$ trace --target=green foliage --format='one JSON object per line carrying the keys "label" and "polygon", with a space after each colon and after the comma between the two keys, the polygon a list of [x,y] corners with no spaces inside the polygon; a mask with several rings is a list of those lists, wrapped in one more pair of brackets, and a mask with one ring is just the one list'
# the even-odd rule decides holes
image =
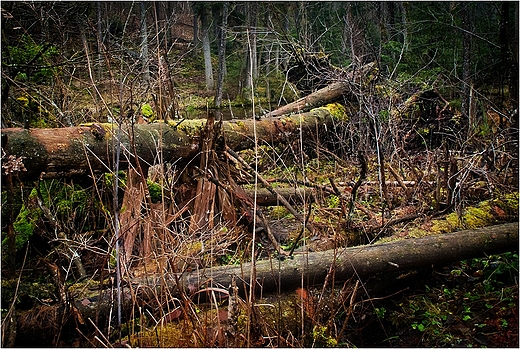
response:
{"label": "green foliage", "polygon": [[[42,217],[43,213],[37,201],[41,199],[43,205],[49,209],[51,213],[57,220],[61,222],[63,227],[68,227],[68,228],[80,233],[81,227],[88,228],[85,224],[85,216],[92,201],[89,192],[78,185],[65,183],[54,180],[47,180],[39,182],[40,188],[41,198],[38,197],[37,187],[32,189],[27,199],[27,202],[22,205],[13,225],[16,235],[16,246],[17,250],[21,249],[33,235],[37,228],[38,223]],[[2,247],[7,243],[7,238],[2,239]],[[82,217],[76,223],[75,217]],[[77,223],[82,226],[76,226]]]}
{"label": "green foliage", "polygon": [[327,326],[315,325],[312,330],[313,348],[314,346],[319,347],[336,347],[338,343],[336,339],[327,333],[329,332]]}
{"label": "green foliage", "polygon": [[[114,186],[115,175],[112,173],[104,173],[103,176],[105,186],[109,188],[113,188]],[[118,174],[119,184],[120,188],[124,188],[126,187],[127,177],[127,172],[122,170],[120,170]]]}
{"label": "green foliage", "polygon": [[340,200],[338,196],[334,195],[329,195],[327,198],[327,204],[329,208],[337,208],[340,204]]}
{"label": "green foliage", "polygon": [[44,104],[41,102],[39,97],[24,93],[16,99],[16,104],[14,104],[13,111],[17,116],[17,118],[23,122],[26,128],[47,128],[56,127],[58,123],[55,116],[45,108]]}
{"label": "green foliage", "polygon": [[[458,332],[452,330],[458,326],[473,327],[482,330],[490,320],[490,316],[500,316],[503,312],[502,308],[506,309],[512,306],[516,306],[517,297],[518,257],[517,253],[508,252],[503,254],[473,259],[456,263],[443,286],[432,288],[426,285],[425,294],[414,294],[385,308],[379,307],[375,309],[375,313],[381,318],[387,320],[398,329],[407,327],[420,333],[426,346],[458,346],[465,338]],[[503,318],[498,321],[503,328],[508,327],[508,321]],[[382,316],[382,309],[386,309]]]}
{"label": "green foliage", "polygon": [[77,216],[82,217],[87,211],[91,199],[88,191],[77,184],[69,184],[54,180],[52,181],[44,181],[40,183],[40,190],[45,207],[46,206],[51,209],[54,215],[63,222],[67,222],[72,220]]}
{"label": "green foliage", "polygon": [[[58,67],[53,67],[47,63],[59,53],[56,47],[49,45],[37,44],[30,35],[23,34],[20,39],[17,46],[8,46],[10,62],[8,64],[21,68],[15,79],[21,81],[28,81],[39,84],[48,82],[54,75],[58,71]],[[24,65],[30,64],[31,63],[30,69],[25,68]]]}

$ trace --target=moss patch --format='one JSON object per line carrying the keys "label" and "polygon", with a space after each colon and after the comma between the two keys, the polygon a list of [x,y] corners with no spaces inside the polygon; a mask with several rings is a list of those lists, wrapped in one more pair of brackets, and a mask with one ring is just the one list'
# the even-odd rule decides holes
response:
{"label": "moss patch", "polygon": [[419,226],[409,228],[406,232],[379,240],[378,242],[386,242],[398,240],[405,238],[416,238],[420,237],[453,232],[468,229],[476,229],[492,225],[497,223],[514,221],[518,219],[519,193],[512,193],[503,195],[503,197],[484,201],[475,206],[465,208],[461,214],[454,212],[447,215],[444,218],[431,220],[423,223]]}

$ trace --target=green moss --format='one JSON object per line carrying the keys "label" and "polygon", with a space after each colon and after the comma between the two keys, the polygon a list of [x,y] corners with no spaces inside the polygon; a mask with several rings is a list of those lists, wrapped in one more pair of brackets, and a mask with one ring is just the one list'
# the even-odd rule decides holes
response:
{"label": "green moss", "polygon": [[[91,200],[87,190],[77,185],[69,184],[54,180],[47,180],[39,183],[42,203],[45,207],[50,209],[52,214],[59,220],[66,222],[70,228],[71,217],[83,217]],[[27,203],[22,205],[13,225],[16,235],[16,249],[22,248],[35,232],[38,222],[42,216],[42,211],[37,203],[38,197],[38,193],[37,188],[33,188],[28,196]],[[2,245],[6,244],[6,239],[3,239]],[[87,228],[83,224],[83,228]]]}
{"label": "green moss", "polygon": [[[412,227],[407,230],[406,234],[407,238],[415,238],[438,234],[449,233],[461,230],[470,229],[476,229],[491,225],[501,221],[513,221],[518,219],[519,197],[519,193],[511,193],[499,198],[484,201],[475,206],[465,208],[460,216],[456,211],[447,215],[442,219],[437,219],[426,222],[418,227]],[[385,242],[398,240],[403,238],[392,236],[379,240],[378,242]]]}
{"label": "green moss", "polygon": [[445,220],[434,220],[432,226],[430,230],[433,233],[440,233],[440,234],[444,233],[448,233],[452,231],[454,227],[453,226],[449,221]]}
{"label": "green moss", "polygon": [[141,113],[144,117],[148,118],[152,118],[155,114],[152,107],[148,104],[143,104],[141,107]]}
{"label": "green moss", "polygon": [[[18,250],[22,248],[25,244],[31,237],[36,229],[36,225],[42,214],[41,209],[34,205],[27,205],[23,204],[21,209],[13,224],[14,229],[16,233],[16,249]],[[36,189],[33,189],[30,195],[29,199],[30,201],[36,198]],[[2,245],[6,244],[7,239],[2,240]]]}
{"label": "green moss", "polygon": [[279,219],[287,217],[291,215],[292,216],[287,209],[283,206],[273,206],[269,208],[270,214],[270,216],[274,219]]}
{"label": "green moss", "polygon": [[480,207],[470,207],[466,209],[464,214],[462,218],[462,224],[464,228],[469,229],[474,229],[482,227],[488,225],[494,221],[494,216],[490,213],[490,209],[489,203],[485,204]]}
{"label": "green moss", "polygon": [[328,111],[333,118],[339,120],[346,121],[349,119],[348,118],[345,107],[342,105],[338,103],[332,103],[315,109],[324,109]]}
{"label": "green moss", "polygon": [[501,198],[492,199],[492,203],[502,209],[507,216],[516,217],[518,216],[519,208],[519,201],[520,197],[518,192],[510,193],[505,195]]}
{"label": "green moss", "polygon": [[[113,188],[114,184],[115,175],[112,173],[104,173],[103,176],[105,186],[109,188]],[[120,180],[119,185],[122,189],[126,187],[127,177],[127,173],[128,172],[120,170],[118,176],[119,182]]]}
{"label": "green moss", "polygon": [[161,185],[152,181],[148,179],[147,178],[147,183],[150,196],[152,202],[155,203],[162,201],[162,189]]}
{"label": "green moss", "polygon": [[452,228],[449,232],[453,231],[454,228],[460,227],[460,222],[461,224],[460,218],[457,213],[453,212],[453,213],[448,214],[445,219],[447,223],[449,223]]}
{"label": "green moss", "polygon": [[317,325],[315,325],[312,330],[312,334],[313,342],[317,347],[333,347],[337,346],[337,340],[330,335],[328,334],[328,330],[327,326]]}

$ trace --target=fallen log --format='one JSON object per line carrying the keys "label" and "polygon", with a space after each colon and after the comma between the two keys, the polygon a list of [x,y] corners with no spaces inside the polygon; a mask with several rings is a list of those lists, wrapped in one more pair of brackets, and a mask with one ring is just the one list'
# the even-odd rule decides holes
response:
{"label": "fallen log", "polygon": [[[335,280],[345,280],[355,275],[366,277],[377,273],[403,271],[438,264],[443,264],[464,259],[480,257],[491,254],[518,250],[518,223],[510,223],[473,230],[468,230],[454,233],[428,236],[423,238],[407,239],[393,242],[318,252],[312,252],[296,255],[293,259],[279,260],[262,260],[256,262],[256,277],[264,293],[279,289],[283,290],[301,287],[302,275],[307,285],[322,284],[332,265],[335,273]],[[180,278],[180,283],[187,293],[191,290],[202,288],[210,284],[222,286],[226,288],[230,285],[232,276],[237,275],[237,286],[242,287],[250,280],[250,263],[245,263],[240,266],[222,266],[192,273]],[[147,279],[148,285],[151,280]]]}
{"label": "fallen log", "polygon": [[[113,167],[113,160],[119,132],[115,124],[94,124],[88,126],[48,129],[36,129],[6,128],[1,130],[2,148],[5,153],[5,159],[11,156],[13,160],[21,158],[26,170],[18,172],[18,177],[22,180],[29,180],[72,177],[89,175],[95,173],[109,172]],[[122,152],[119,169],[127,169],[129,162],[136,163],[132,145],[133,141],[142,168],[145,172],[148,167],[156,163],[161,151],[164,162],[187,162],[200,153],[201,131],[205,128],[206,120],[175,120],[168,123],[156,123],[140,125],[123,125],[120,138]],[[298,139],[301,130],[304,138],[315,138],[326,129],[330,130],[337,115],[333,115],[328,107],[320,107],[306,113],[276,118],[271,118],[223,121],[221,127],[221,131],[227,145],[236,151],[253,147],[255,136],[253,132],[255,126],[259,144],[274,144]]]}
{"label": "fallen log", "polygon": [[[316,200],[316,190],[312,188],[281,188],[279,187],[275,190],[288,201],[294,203],[301,204],[304,198],[313,202]],[[278,206],[282,205],[277,195],[272,193],[266,188],[258,188],[256,192],[257,204],[261,206]],[[245,191],[252,200],[255,196],[255,190],[251,189],[245,189]]]}
{"label": "fallen log", "polygon": [[[511,251],[518,251],[518,239],[519,223],[516,222],[457,232],[371,245],[360,246],[326,251],[295,254],[293,258],[283,260],[273,259],[256,261],[256,275],[257,289],[261,289],[263,293],[292,290],[302,286],[302,277],[306,286],[322,284],[331,269],[335,274],[334,279],[339,282],[346,280],[355,275],[364,278],[380,273],[402,272],[427,266],[445,264],[456,261]],[[184,274],[165,274],[154,276],[136,278],[129,280],[133,290],[139,290],[142,298],[153,297],[160,290],[168,289],[173,296],[178,296],[180,289],[188,295],[199,294],[201,291],[215,289],[227,290],[234,276],[239,290],[246,291],[250,278],[251,266],[249,262],[238,266],[220,266]],[[86,293],[75,295],[76,306],[84,316],[91,316],[96,309]],[[97,291],[94,296],[97,302],[106,300],[108,309],[114,289],[101,292]],[[125,287],[123,292],[130,295],[129,288]]]}
{"label": "fallen log", "polygon": [[337,82],[335,82],[317,91],[279,108],[266,114],[265,117],[273,117],[298,112],[304,112],[310,110],[315,107],[334,102],[342,96],[352,91],[353,86],[364,83],[364,84],[374,78],[376,65],[375,63],[369,63],[358,70],[348,73],[347,77]]}

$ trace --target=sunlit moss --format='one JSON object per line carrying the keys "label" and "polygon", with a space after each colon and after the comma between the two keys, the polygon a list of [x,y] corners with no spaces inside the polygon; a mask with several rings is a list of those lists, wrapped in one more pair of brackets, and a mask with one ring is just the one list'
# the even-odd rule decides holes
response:
{"label": "sunlit moss", "polygon": [[273,206],[271,207],[270,208],[270,217],[274,219],[279,219],[288,217],[290,214],[286,207],[282,206]]}
{"label": "sunlit moss", "polygon": [[151,201],[155,203],[162,201],[162,188],[160,184],[154,182],[149,179],[146,179],[147,183]]}
{"label": "sunlit moss", "polygon": [[328,111],[332,117],[338,120],[344,120],[344,121],[348,120],[348,115],[347,115],[345,107],[339,103],[333,103],[317,108],[318,109],[324,109]]}
{"label": "sunlit moss", "polygon": [[[500,198],[486,200],[475,206],[466,207],[461,213],[453,212],[447,215],[442,219],[435,219],[425,223],[421,226],[408,228],[406,235],[409,238],[414,238],[438,234],[453,232],[466,229],[476,229],[491,225],[501,221],[510,221],[518,218],[518,203],[519,193],[507,194]],[[401,237],[390,236],[379,240],[378,242],[386,242],[401,239]]]}
{"label": "sunlit moss", "polygon": [[336,339],[332,337],[328,334],[328,328],[325,326],[319,325],[315,325],[312,330],[313,344],[314,344],[318,347],[334,347],[338,344]]}

